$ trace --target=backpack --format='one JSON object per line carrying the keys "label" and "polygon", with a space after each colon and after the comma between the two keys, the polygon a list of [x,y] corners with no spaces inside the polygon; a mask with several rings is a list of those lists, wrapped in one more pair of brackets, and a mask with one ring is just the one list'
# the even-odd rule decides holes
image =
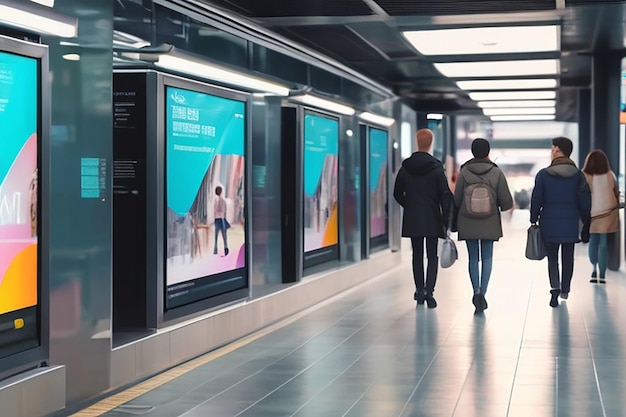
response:
{"label": "backpack", "polygon": [[464,190],[464,195],[462,207],[464,216],[471,218],[486,218],[492,215],[496,208],[496,193],[490,183],[481,179],[481,182],[469,184],[467,184]]}

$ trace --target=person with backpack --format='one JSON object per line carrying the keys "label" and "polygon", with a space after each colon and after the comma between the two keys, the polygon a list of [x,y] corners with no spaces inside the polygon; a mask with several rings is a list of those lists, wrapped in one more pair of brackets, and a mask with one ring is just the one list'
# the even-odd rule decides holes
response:
{"label": "person with backpack", "polygon": [[[412,263],[415,288],[414,299],[419,305],[426,301],[428,308],[435,308],[437,303],[433,295],[435,288],[438,269],[438,258],[437,251],[439,238],[444,238],[445,234],[444,228],[448,221],[452,204],[452,196],[442,163],[429,153],[432,148],[433,138],[433,132],[428,129],[419,129],[416,134],[418,151],[402,162],[402,166],[397,173],[393,194],[394,198],[403,208],[402,237],[410,237],[413,251]],[[424,243],[426,243],[427,267],[424,275]]]}
{"label": "person with backpack", "polygon": [[[570,291],[574,265],[574,247],[576,242],[589,242],[589,231],[591,219],[591,194],[584,175],[570,158],[573,148],[572,141],[565,137],[557,137],[552,140],[551,157],[551,165],[540,170],[535,177],[535,183],[531,198],[530,221],[533,225],[539,222],[539,226],[546,249],[548,261],[548,273],[551,288],[549,306],[556,307],[559,303],[558,298],[567,299]],[[561,253],[561,271],[559,271],[559,248]],[[579,225],[582,220],[582,230]]]}
{"label": "person with backpack", "polygon": [[473,289],[472,303],[475,307],[475,314],[483,312],[488,306],[485,296],[492,271],[494,242],[499,240],[503,235],[500,212],[509,210],[513,208],[513,199],[505,176],[501,169],[489,159],[490,145],[486,139],[478,138],[471,143],[471,150],[474,157],[462,165],[457,182],[454,196],[457,218],[454,230],[458,230],[458,239],[466,241],[469,259],[468,264],[469,274]]}

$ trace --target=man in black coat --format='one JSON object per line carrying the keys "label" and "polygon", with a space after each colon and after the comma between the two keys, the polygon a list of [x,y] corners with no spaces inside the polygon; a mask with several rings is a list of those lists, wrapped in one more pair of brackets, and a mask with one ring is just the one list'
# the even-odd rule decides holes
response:
{"label": "man in black coat", "polygon": [[[394,198],[403,208],[402,236],[411,238],[413,253],[413,272],[416,290],[414,297],[418,304],[423,304],[425,300],[429,308],[437,307],[437,303],[433,295],[438,269],[438,258],[437,254],[438,238],[445,237],[445,227],[448,223],[452,201],[452,196],[444,170],[443,165],[428,152],[432,149],[433,137],[433,132],[428,129],[419,129],[416,134],[418,150],[404,161],[396,177],[394,192]],[[427,267],[425,280],[424,273],[424,241],[426,241]]]}

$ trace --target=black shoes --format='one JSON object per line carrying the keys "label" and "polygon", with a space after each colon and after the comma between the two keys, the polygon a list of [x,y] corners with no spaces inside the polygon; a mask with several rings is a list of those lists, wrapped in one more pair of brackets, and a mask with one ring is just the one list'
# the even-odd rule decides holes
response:
{"label": "black shoes", "polygon": [[419,291],[414,293],[414,300],[416,300],[418,305],[420,305],[424,304],[424,303],[426,296],[424,292],[423,291]]}
{"label": "black shoes", "polygon": [[437,303],[435,299],[432,294],[425,296],[426,303],[428,308],[435,308],[437,307]]}
{"label": "black shoes", "polygon": [[606,284],[605,278],[603,277],[597,278],[597,274],[596,271],[593,271],[591,275],[590,283],[595,283]]}
{"label": "black shoes", "polygon": [[484,310],[488,308],[488,304],[483,294],[478,293],[473,296],[472,301],[473,305],[475,306],[475,310],[474,314],[478,314],[483,312]]}
{"label": "black shoes", "polygon": [[226,248],[224,250],[224,256],[227,256],[229,254],[229,250],[230,249]]}
{"label": "black shoes", "polygon": [[552,289],[554,290],[550,290],[551,296],[551,298],[549,304],[552,307],[557,307],[559,303],[558,301],[559,293],[560,295],[560,290],[556,289]]}
{"label": "black shoes", "polygon": [[435,299],[432,295],[433,294],[427,294],[422,291],[416,291],[414,294],[414,300],[416,300],[418,305],[423,305],[425,301],[428,307],[429,308],[433,308],[437,307],[437,303]]}

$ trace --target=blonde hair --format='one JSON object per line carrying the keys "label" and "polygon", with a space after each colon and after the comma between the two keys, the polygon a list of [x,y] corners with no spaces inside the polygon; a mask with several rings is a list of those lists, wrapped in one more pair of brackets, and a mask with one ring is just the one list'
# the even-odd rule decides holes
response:
{"label": "blonde hair", "polygon": [[419,151],[427,151],[431,148],[434,136],[432,130],[424,128],[420,129],[416,132],[417,145]]}

